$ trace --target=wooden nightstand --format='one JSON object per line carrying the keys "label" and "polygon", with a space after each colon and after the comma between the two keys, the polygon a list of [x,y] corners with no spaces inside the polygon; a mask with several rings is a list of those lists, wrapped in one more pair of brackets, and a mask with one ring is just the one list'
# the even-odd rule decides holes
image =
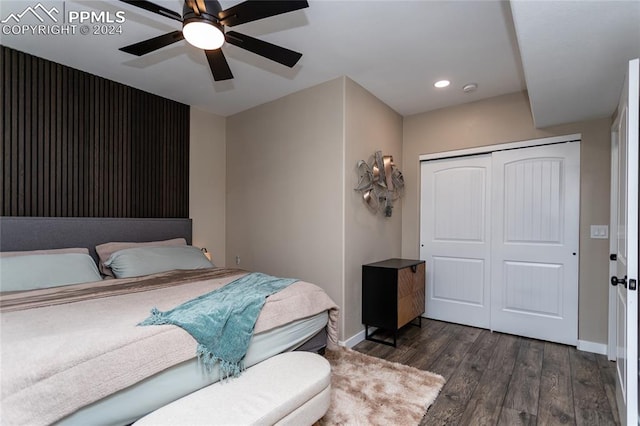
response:
{"label": "wooden nightstand", "polygon": [[[365,339],[394,346],[396,346],[398,330],[418,317],[421,327],[421,316],[424,312],[425,302],[425,262],[421,260],[401,259],[395,258],[362,266],[362,321],[365,326]],[[369,334],[369,326],[394,331],[394,337],[393,343],[371,337],[379,330]]]}

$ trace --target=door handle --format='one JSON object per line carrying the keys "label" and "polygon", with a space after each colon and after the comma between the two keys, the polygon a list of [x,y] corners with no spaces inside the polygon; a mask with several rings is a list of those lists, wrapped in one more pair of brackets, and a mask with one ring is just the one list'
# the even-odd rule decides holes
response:
{"label": "door handle", "polygon": [[627,276],[623,276],[625,277],[621,279],[616,277],[617,276],[612,276],[611,279],[611,285],[616,286],[619,284],[622,284],[626,289],[627,285]]}

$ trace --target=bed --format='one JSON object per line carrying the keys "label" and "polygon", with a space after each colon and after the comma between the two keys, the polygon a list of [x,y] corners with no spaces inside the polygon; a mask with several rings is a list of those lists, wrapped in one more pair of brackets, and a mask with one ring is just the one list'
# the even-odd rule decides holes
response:
{"label": "bed", "polygon": [[[205,372],[195,357],[196,341],[181,328],[170,325],[140,327],[135,325],[146,318],[153,307],[165,310],[234,281],[248,272],[234,269],[213,268],[209,270],[170,271],[139,277],[113,279],[19,292],[3,292],[1,301],[2,399],[2,424],[129,424],[149,412],[218,380],[219,371]],[[191,243],[191,222],[187,219],[4,218],[0,219],[0,252],[86,247],[95,261],[100,260],[94,248],[109,241],[157,241],[180,237]],[[337,307],[319,287],[299,280],[268,298],[260,314],[244,362],[246,368],[281,352],[299,349],[316,350],[336,342]]]}

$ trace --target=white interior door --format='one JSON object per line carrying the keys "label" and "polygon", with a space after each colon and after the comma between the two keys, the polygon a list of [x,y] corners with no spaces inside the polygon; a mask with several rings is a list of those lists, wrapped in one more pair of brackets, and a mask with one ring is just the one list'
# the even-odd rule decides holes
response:
{"label": "white interior door", "polygon": [[578,258],[579,236],[579,174],[580,142],[559,144],[495,152],[493,156],[493,197],[491,323],[493,330],[573,345],[577,345],[578,317]]}
{"label": "white interior door", "polygon": [[[617,276],[617,259],[616,261],[618,242],[617,238],[618,222],[618,150],[619,118],[617,118],[612,127],[611,152],[610,204],[609,243],[609,277]],[[608,322],[608,334],[607,357],[609,361],[615,361],[617,357],[617,286],[609,285]]]}
{"label": "white interior door", "polygon": [[486,328],[490,328],[490,270],[489,266],[490,246],[490,224],[491,154],[424,162],[421,166],[422,191],[421,202],[421,257],[426,263],[426,286],[425,315],[430,318]]}
{"label": "white interior door", "polygon": [[639,60],[635,59],[629,63],[629,70],[618,108],[618,115],[615,123],[618,160],[617,176],[612,175],[612,185],[617,188],[617,228],[611,237],[616,239],[617,254],[616,275],[610,280],[616,287],[616,371],[616,396],[620,417],[622,424],[638,424],[638,352],[637,348],[638,338],[638,298],[637,294],[638,264],[638,159],[640,99]]}

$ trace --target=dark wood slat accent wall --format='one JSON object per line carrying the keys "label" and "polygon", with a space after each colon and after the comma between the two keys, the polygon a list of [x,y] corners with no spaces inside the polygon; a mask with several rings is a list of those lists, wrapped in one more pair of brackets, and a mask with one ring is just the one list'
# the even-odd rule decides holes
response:
{"label": "dark wood slat accent wall", "polygon": [[0,77],[2,97],[0,104],[1,166],[0,181],[1,215],[6,216],[85,217],[188,217],[189,169],[189,106],[5,47],[0,45]]}

